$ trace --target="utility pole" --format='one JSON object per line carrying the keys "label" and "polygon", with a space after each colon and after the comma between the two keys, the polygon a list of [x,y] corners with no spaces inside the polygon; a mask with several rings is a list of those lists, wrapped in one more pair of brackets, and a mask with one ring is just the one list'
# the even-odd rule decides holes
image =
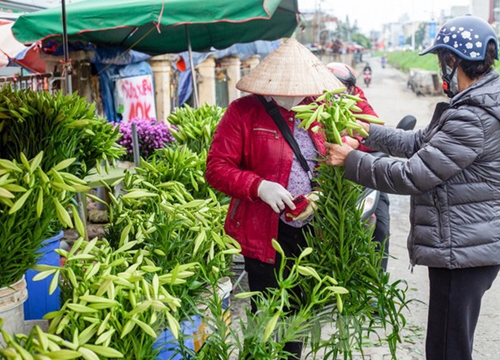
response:
{"label": "utility pole", "polygon": [[412,51],[415,51],[415,31],[414,24],[415,26],[415,21],[412,21],[411,24],[411,47]]}
{"label": "utility pole", "polygon": [[315,4],[314,23],[314,29],[312,42],[316,42],[317,46],[319,46],[320,42],[320,1],[322,0],[315,0]]}
{"label": "utility pole", "polygon": [[321,36],[323,19],[323,15],[321,7],[321,2],[324,0],[315,0],[315,7],[314,24],[313,28],[316,30],[313,33],[313,42],[317,42],[318,46],[321,44]]}

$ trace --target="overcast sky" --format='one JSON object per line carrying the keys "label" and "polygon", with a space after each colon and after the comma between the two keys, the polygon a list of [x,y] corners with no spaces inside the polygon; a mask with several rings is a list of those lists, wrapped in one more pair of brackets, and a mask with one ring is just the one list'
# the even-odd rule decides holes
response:
{"label": "overcast sky", "polygon": [[357,20],[362,33],[369,33],[370,30],[380,30],[383,23],[396,22],[404,13],[408,13],[410,20],[421,21],[419,20],[429,21],[433,16],[437,18],[442,10],[448,11],[453,6],[470,4],[470,0],[369,0],[298,0],[300,11],[312,10],[316,7],[336,16],[343,21],[348,14],[351,25]]}

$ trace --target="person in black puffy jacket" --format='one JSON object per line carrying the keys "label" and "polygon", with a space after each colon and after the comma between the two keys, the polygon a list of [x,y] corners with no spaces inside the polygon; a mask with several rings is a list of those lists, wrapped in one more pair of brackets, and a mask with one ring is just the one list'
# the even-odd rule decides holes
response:
{"label": "person in black puffy jacket", "polygon": [[327,163],[334,166],[345,166],[345,177],[367,187],[394,194],[411,195],[410,229],[408,247],[411,264],[428,266],[430,290],[426,344],[426,360],[472,360],[474,334],[484,293],[490,288],[500,268],[500,77],[493,65],[498,56],[498,41],[494,29],[485,21],[477,17],[467,15],[451,19],[441,27],[432,46],[420,54],[437,53],[443,81],[443,90],[452,100],[437,104],[432,120],[425,129],[410,132],[372,124],[360,123],[369,135],[363,141],[366,146],[399,157],[406,157],[406,161],[389,158],[376,158],[367,153],[354,150],[346,144],[340,145],[325,143]]}

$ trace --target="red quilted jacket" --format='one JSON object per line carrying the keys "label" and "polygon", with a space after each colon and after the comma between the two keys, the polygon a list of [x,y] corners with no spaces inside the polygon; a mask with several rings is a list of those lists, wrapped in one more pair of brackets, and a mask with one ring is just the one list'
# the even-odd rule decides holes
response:
{"label": "red quilted jacket", "polygon": [[[258,196],[257,190],[262,180],[277,182],[286,188],[288,183],[293,160],[293,151],[279,131],[273,120],[255,95],[249,95],[232,101],[216,129],[207,159],[206,178],[209,184],[214,188],[232,197],[225,223],[226,233],[238,241],[242,248],[242,255],[268,263],[275,263],[275,252],[270,241],[277,238],[279,218],[279,214],[275,213],[270,206],[263,202]],[[309,133],[319,153],[325,154],[324,139],[321,132]],[[280,108],[281,114],[293,132],[294,112]]]}
{"label": "red quilted jacket", "polygon": [[[372,115],[378,117],[378,116],[371,106],[368,102],[366,97],[363,91],[360,87],[356,86],[355,90],[353,95],[358,95],[363,101],[358,102],[356,105],[362,110],[361,113],[362,114]],[[362,137],[357,137],[358,141],[360,141],[360,144],[357,150],[367,152],[373,152],[373,150],[369,148],[362,144],[361,143]]]}

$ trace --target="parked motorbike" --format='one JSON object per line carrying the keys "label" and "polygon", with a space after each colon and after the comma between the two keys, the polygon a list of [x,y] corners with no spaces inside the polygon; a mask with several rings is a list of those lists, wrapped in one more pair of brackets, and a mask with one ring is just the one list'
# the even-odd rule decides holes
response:
{"label": "parked motorbike", "polygon": [[364,84],[367,86],[365,87],[369,87],[369,86],[371,82],[371,71],[367,71],[369,70],[365,71],[364,72]]}
{"label": "parked motorbike", "polygon": [[[358,200],[358,206],[362,207],[363,211],[362,212],[361,221],[366,222],[366,226],[375,226],[377,220],[376,217],[375,212],[377,208],[380,195],[380,191],[368,188],[364,188]],[[412,115],[407,115],[401,119],[395,128],[406,130],[414,130],[416,123],[416,118]],[[388,157],[388,155],[384,153],[380,152],[374,152],[370,155],[381,157]]]}

